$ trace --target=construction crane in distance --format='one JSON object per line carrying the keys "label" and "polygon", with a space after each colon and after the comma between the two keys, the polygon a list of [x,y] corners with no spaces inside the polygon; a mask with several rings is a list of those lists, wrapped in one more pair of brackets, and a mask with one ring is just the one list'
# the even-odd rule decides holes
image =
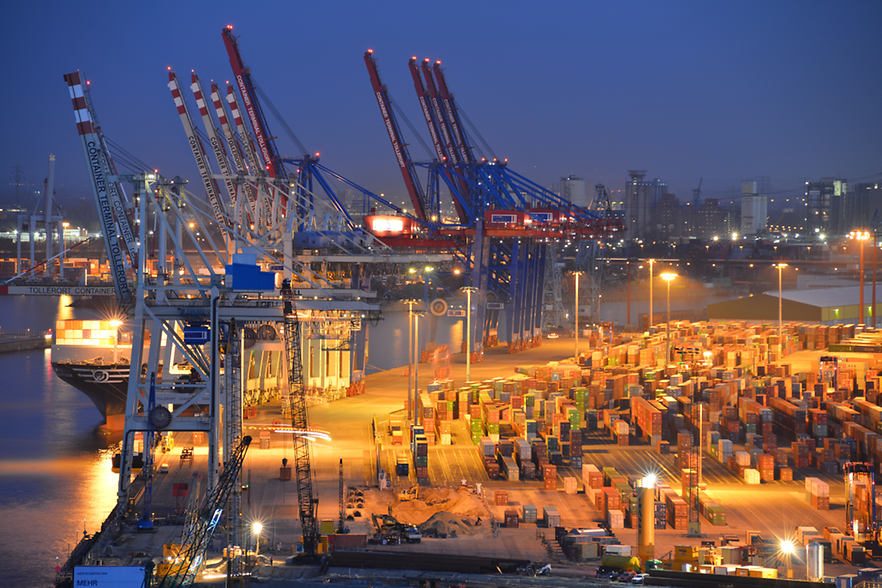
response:
{"label": "construction crane in distance", "polygon": [[693,194],[693,203],[697,210],[701,194],[701,186],[703,181],[703,177],[700,179],[698,187],[692,190]]}

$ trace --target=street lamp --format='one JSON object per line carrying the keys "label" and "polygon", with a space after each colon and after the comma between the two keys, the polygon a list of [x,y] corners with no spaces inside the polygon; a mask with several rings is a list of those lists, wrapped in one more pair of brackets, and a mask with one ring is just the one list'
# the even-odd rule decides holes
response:
{"label": "street lamp", "polygon": [[653,323],[653,271],[654,259],[650,259],[649,262],[650,269],[649,292],[649,326],[648,330],[651,330]]}
{"label": "street lamp", "polygon": [[787,578],[793,577],[792,576],[791,559],[793,554],[795,553],[795,546],[792,540],[783,540],[780,544],[780,550],[785,556],[787,574]]}
{"label": "street lamp", "polygon": [[261,522],[254,522],[252,526],[253,533],[256,537],[256,542],[255,557],[259,556],[259,552],[260,536],[263,526]]}
{"label": "street lamp", "polygon": [[415,300],[405,300],[404,302],[409,306],[408,311],[408,324],[409,328],[408,349],[408,396],[407,419],[409,421],[413,419],[414,402],[415,398],[412,382],[413,375],[413,305],[418,302]]}
{"label": "street lamp", "polygon": [[[860,273],[859,277],[860,291],[860,310],[859,314],[860,320],[860,324],[864,326],[864,244],[870,237],[869,231],[864,230],[854,230],[849,233],[848,237],[858,241],[860,245]],[[873,304],[875,309],[875,298]]]}
{"label": "street lamp", "polygon": [[579,327],[579,276],[583,273],[579,271],[574,272],[575,280],[575,343],[574,360],[578,366],[578,353],[579,345],[578,347]]}
{"label": "street lamp", "polygon": [[472,310],[471,299],[471,294],[478,289],[474,287],[468,286],[463,288],[467,295],[467,303],[466,340],[466,384],[471,381],[470,375],[471,355],[472,332],[471,327],[471,314]]}
{"label": "street lamp", "polygon": [[[414,362],[413,366],[414,388],[414,409],[415,409],[419,393],[418,380],[418,366],[420,361],[419,352],[419,337],[418,333],[419,327],[419,318],[424,315],[424,311],[417,311],[413,313],[414,325],[414,345],[413,352]],[[418,425],[419,412],[415,411],[414,414],[414,425]]]}
{"label": "street lamp", "polygon": [[666,282],[667,286],[667,342],[666,365],[671,362],[671,351],[670,332],[671,328],[670,321],[670,285],[672,281],[678,277],[678,274],[671,272],[666,272],[659,275]]}
{"label": "street lamp", "polygon": [[779,279],[779,325],[778,329],[779,349],[779,356],[778,360],[780,361],[782,352],[783,336],[783,326],[782,279],[782,270],[789,265],[785,263],[779,263],[774,266],[778,269]]}

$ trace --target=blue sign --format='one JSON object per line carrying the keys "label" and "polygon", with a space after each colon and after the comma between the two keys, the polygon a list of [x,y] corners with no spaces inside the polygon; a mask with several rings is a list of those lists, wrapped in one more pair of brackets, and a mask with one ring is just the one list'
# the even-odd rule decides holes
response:
{"label": "blue sign", "polygon": [[209,342],[210,330],[208,326],[188,326],[190,327],[183,327],[184,339],[185,344],[192,345],[202,345]]}

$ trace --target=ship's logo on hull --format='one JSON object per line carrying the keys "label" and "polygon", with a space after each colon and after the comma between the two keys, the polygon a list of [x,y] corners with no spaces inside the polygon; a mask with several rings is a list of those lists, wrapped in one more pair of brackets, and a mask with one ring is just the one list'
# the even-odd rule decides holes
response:
{"label": "ship's logo on hull", "polygon": [[93,372],[93,377],[95,381],[101,383],[105,382],[109,379],[109,375],[107,371],[103,370],[97,370]]}

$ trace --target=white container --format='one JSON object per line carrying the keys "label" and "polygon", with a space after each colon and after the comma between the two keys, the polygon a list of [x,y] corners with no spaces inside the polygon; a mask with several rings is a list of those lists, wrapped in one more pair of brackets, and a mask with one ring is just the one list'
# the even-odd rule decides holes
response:
{"label": "white container", "polygon": [[737,465],[744,466],[750,466],[750,454],[745,451],[736,451],[734,454],[735,460]]}
{"label": "white container", "polygon": [[749,484],[760,484],[761,479],[759,471],[754,469],[744,469],[744,480]]}

